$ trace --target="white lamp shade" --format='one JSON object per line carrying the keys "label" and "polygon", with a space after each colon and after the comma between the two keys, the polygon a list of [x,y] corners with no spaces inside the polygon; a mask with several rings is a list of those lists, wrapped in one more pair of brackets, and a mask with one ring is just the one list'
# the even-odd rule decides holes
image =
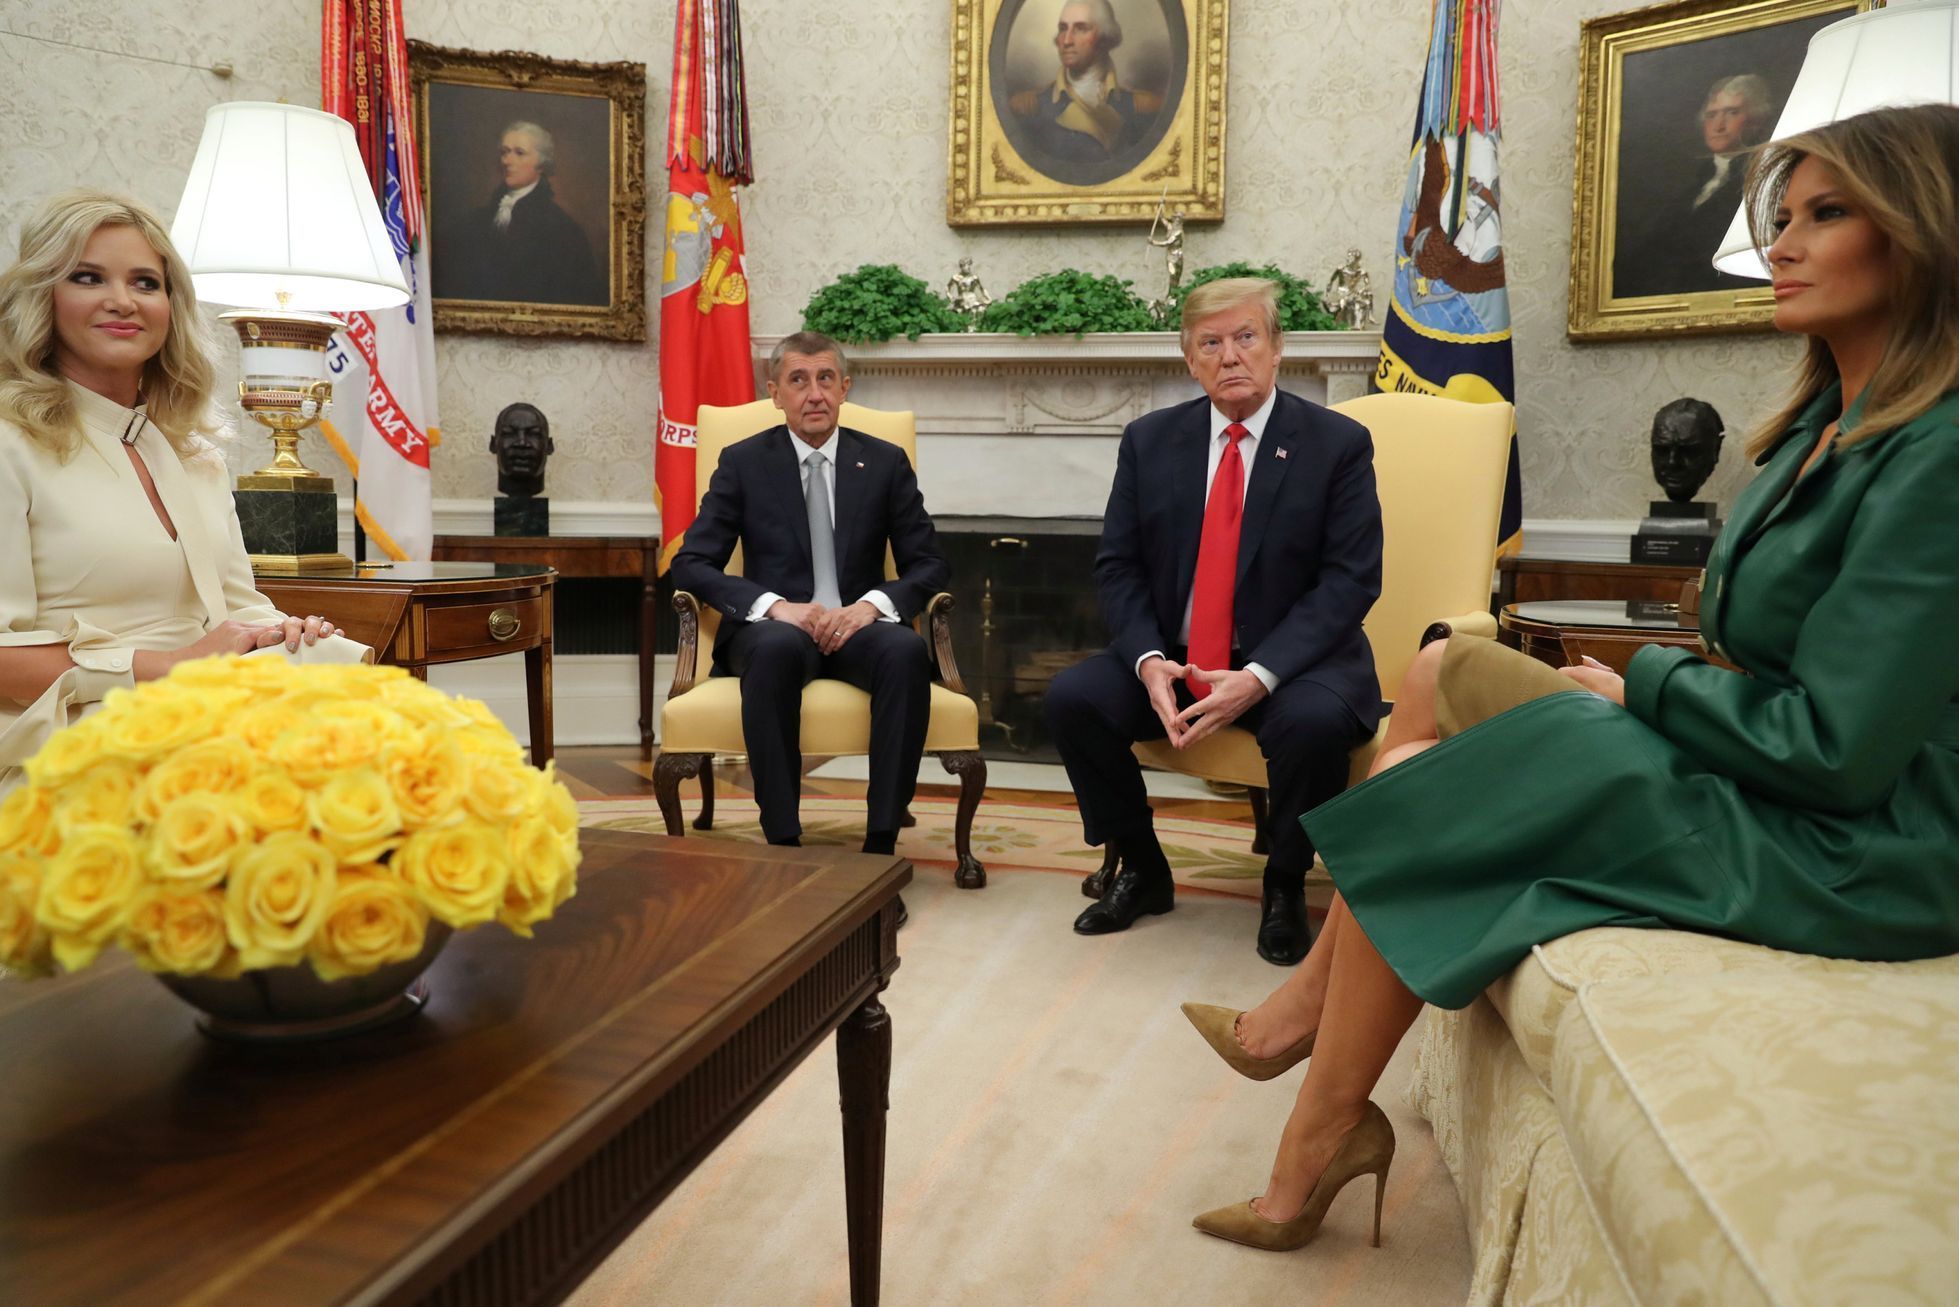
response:
{"label": "white lamp shade", "polygon": [[380,309],[405,303],[410,297],[349,123],[334,115],[282,103],[232,102],[211,108],[172,228],[172,239],[190,267],[199,297],[216,304],[329,312]]}
{"label": "white lamp shade", "polygon": [[[1893,0],[1887,8],[1866,12],[1830,25],[1811,37],[1802,67],[1773,133],[1776,140],[1874,109],[1928,103],[1959,103],[1959,0]],[[1738,210],[1712,262],[1717,270],[1738,276],[1768,280],[1772,273],[1753,245],[1744,208]]]}

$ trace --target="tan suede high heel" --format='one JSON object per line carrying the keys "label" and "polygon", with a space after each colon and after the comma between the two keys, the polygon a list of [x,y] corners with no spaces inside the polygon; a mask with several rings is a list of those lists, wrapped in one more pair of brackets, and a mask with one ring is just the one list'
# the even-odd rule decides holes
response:
{"label": "tan suede high heel", "polygon": [[1311,1055],[1317,1031],[1309,1032],[1293,1045],[1272,1057],[1258,1058],[1247,1053],[1236,1038],[1236,1023],[1241,1011],[1215,1005],[1183,1003],[1181,1010],[1216,1053],[1240,1074],[1256,1081],[1266,1081],[1278,1076]]}
{"label": "tan suede high heel", "polygon": [[1193,1219],[1193,1226],[1201,1231],[1237,1243],[1272,1251],[1290,1251],[1302,1247],[1315,1236],[1333,1199],[1350,1180],[1372,1173],[1376,1178],[1372,1247],[1380,1247],[1380,1228],[1386,1176],[1396,1147],[1392,1127],[1382,1110],[1369,1101],[1360,1122],[1346,1133],[1297,1216],[1286,1222],[1273,1222],[1259,1215],[1247,1201],[1205,1213]]}

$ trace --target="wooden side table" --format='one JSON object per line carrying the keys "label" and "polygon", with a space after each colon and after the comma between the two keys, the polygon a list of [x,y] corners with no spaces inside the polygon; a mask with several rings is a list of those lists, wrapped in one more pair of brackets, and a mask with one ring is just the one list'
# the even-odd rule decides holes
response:
{"label": "wooden side table", "polygon": [[1498,559],[1498,607],[1545,600],[1679,600],[1682,585],[1699,577],[1700,568],[1652,564],[1582,562],[1508,556]]}
{"label": "wooden side table", "polygon": [[540,767],[553,758],[552,665],[554,570],[547,566],[468,563],[364,564],[349,574],[255,571],[255,585],[277,608],[290,614],[320,614],[332,620],[348,637],[375,648],[379,661],[403,666],[425,681],[429,666],[520,652],[524,653],[532,761]]}
{"label": "wooden side table", "polygon": [[638,578],[641,582],[639,637],[639,721],[643,753],[651,759],[654,736],[653,711],[659,545],[659,536],[529,537],[436,535],[432,555],[436,561],[544,564],[566,578]]}
{"label": "wooden side table", "polygon": [[1635,650],[1648,644],[1690,647],[1703,652],[1696,615],[1681,612],[1678,604],[1655,600],[1568,600],[1509,604],[1500,609],[1497,625],[1506,642],[1554,667],[1576,665],[1589,655],[1623,676]]}

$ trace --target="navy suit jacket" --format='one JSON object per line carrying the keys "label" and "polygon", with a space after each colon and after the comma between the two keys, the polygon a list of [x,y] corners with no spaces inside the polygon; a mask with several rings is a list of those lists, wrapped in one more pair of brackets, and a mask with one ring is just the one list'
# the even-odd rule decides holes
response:
{"label": "navy suit jacket", "polygon": [[[813,599],[814,576],[801,469],[788,427],[781,425],[726,447],[671,568],[675,586],[695,594],[723,614],[716,654],[762,594],[772,591],[795,603]],[[904,621],[914,618],[951,575],[908,459],[899,446],[841,427],[829,441],[833,455],[835,552],[841,598],[849,605],[874,588],[883,591]],[[738,542],[744,551],[741,575],[728,575],[724,570]],[[884,578],[887,545],[899,572],[895,579]]]}
{"label": "navy suit jacket", "polygon": [[[1382,698],[1362,621],[1381,591],[1382,530],[1369,431],[1361,424],[1280,390],[1248,475],[1234,594],[1235,667],[1256,661],[1284,683],[1307,677],[1338,694],[1370,730],[1378,719]],[[1173,651],[1192,591],[1204,513],[1211,402],[1202,398],[1145,415],[1124,429],[1094,572],[1114,651],[1129,665],[1151,650]]]}

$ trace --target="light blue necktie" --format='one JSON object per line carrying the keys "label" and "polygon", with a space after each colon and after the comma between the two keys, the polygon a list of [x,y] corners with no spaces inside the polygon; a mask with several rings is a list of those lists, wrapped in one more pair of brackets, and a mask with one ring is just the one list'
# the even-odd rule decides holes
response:
{"label": "light blue necktie", "polygon": [[817,450],[806,461],[807,474],[805,488],[806,506],[811,545],[814,586],[813,602],[832,608],[841,607],[841,601],[834,549],[834,540],[827,475],[827,457]]}

